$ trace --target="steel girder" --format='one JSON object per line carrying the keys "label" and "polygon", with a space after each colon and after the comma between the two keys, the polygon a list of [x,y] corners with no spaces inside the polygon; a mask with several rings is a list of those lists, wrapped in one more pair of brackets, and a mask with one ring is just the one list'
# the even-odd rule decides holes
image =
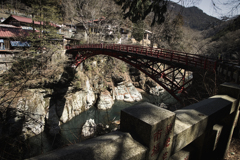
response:
{"label": "steel girder", "polygon": [[81,48],[79,49],[70,51],[71,55],[72,54],[75,61],[74,62],[76,67],[84,61],[89,58],[93,56],[101,54],[111,56],[121,60],[133,66],[141,71],[150,77],[168,92],[176,99],[180,101],[179,97],[177,95],[178,93],[182,93],[186,94],[187,93],[186,89],[189,84],[192,80],[192,78],[188,79],[186,79],[186,70],[173,65],[165,64],[158,61],[158,59],[148,56],[141,55],[132,53],[113,50],[99,49],[87,49]]}

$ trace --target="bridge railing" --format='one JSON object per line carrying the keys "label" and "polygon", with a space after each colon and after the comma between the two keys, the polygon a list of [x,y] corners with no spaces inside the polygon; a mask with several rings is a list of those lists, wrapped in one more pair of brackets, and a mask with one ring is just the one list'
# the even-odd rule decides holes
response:
{"label": "bridge railing", "polygon": [[104,49],[108,49],[125,52],[134,53],[138,54],[143,55],[151,56],[156,58],[168,60],[168,61],[180,63],[189,66],[197,67],[202,68],[208,70],[212,70],[212,69],[216,70],[217,64],[217,60],[215,59],[211,59],[211,58],[199,55],[182,52],[165,49],[148,47],[130,45],[112,44],[84,44],[82,45],[70,46],[66,46],[66,49],[70,49],[85,48],[85,49],[90,48],[95,49],[93,48]]}

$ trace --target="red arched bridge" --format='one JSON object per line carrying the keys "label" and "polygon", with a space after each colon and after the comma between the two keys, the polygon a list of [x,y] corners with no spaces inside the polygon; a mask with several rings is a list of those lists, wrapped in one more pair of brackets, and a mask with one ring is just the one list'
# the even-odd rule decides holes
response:
{"label": "red arched bridge", "polygon": [[85,60],[93,56],[101,54],[111,56],[119,59],[135,67],[150,77],[155,81],[167,91],[175,98],[179,101],[179,97],[175,94],[180,93],[186,93],[186,90],[193,78],[187,74],[189,71],[202,70],[216,70],[218,60],[211,59],[203,56],[197,55],[181,52],[163,49],[147,47],[127,45],[107,44],[83,44],[85,45],[71,46],[66,46],[67,52],[68,54],[72,54],[75,61],[75,65],[76,67]]}

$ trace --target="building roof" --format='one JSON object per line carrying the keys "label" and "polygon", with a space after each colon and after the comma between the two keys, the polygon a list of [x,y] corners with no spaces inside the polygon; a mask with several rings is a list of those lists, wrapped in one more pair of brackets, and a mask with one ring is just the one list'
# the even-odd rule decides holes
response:
{"label": "building roof", "polygon": [[16,37],[23,36],[27,36],[29,35],[29,31],[24,30],[20,28],[10,28],[0,27],[0,38],[7,38]]}
{"label": "building roof", "polygon": [[[17,20],[18,21],[26,23],[32,23],[33,22],[31,18],[23,17],[15,15],[11,15],[11,16],[7,18],[7,19],[11,17]],[[36,21],[34,21],[34,24],[40,25],[40,22]],[[5,19],[5,21],[6,21],[6,20]]]}
{"label": "building roof", "polygon": [[152,34],[152,32],[148,30],[145,30],[146,33],[148,33]]}
{"label": "building roof", "polygon": [[[33,21],[31,18],[23,17],[15,15],[10,15],[3,23],[7,24],[5,23],[11,18],[13,18],[18,21],[21,22],[27,23],[31,24]],[[57,27],[59,28],[61,27],[52,23],[50,23],[50,25],[57,28]],[[34,24],[39,25],[40,25],[40,22],[38,21],[34,21]],[[43,25],[43,22],[42,23]]]}

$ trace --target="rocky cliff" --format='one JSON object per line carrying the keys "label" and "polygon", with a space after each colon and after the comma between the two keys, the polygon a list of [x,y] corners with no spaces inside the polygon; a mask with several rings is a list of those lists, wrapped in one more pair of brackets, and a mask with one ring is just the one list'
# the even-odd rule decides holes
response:
{"label": "rocky cliff", "polygon": [[[112,107],[114,100],[129,102],[140,101],[142,97],[141,93],[135,88],[137,87],[142,89],[153,95],[162,96],[165,94],[160,86],[144,75],[137,70],[132,68],[127,69],[130,71],[121,72],[117,71],[113,72],[108,72],[111,74],[106,74],[105,77],[101,78],[101,74],[97,74],[94,72],[101,72],[97,69],[89,71],[84,70],[84,65],[75,71],[70,68],[64,70],[64,72],[57,76],[58,78],[55,83],[45,82],[42,88],[31,88],[25,90],[21,98],[20,96],[17,100],[16,106],[9,108],[6,115],[7,119],[7,126],[3,127],[6,129],[3,133],[13,135],[20,135],[24,139],[37,135],[45,130],[50,134],[54,135],[60,132],[60,126],[91,107],[96,107],[102,110],[106,110]],[[101,66],[107,62],[102,60],[90,64],[92,68],[97,66],[101,69]],[[107,73],[106,69],[100,71],[103,73]],[[58,56],[54,56],[53,59],[58,60]]]}

